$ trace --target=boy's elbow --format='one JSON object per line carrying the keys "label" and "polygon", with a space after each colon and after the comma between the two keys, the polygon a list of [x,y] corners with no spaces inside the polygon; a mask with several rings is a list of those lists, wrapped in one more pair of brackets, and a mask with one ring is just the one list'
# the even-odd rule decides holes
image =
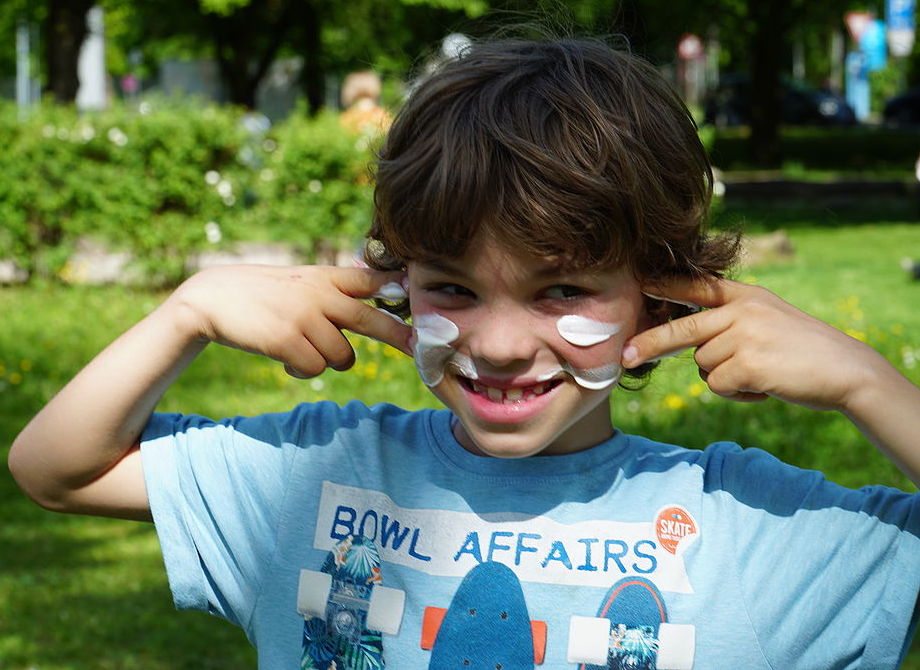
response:
{"label": "boy's elbow", "polygon": [[8,466],[13,478],[26,495],[38,505],[50,511],[77,514],[87,514],[145,521],[151,520],[149,505],[138,447],[130,448],[119,462],[94,477],[79,472],[67,473],[55,468],[50,455],[33,442],[21,435],[13,442],[8,459]]}
{"label": "boy's elbow", "polygon": [[29,447],[21,435],[12,443],[8,458],[8,468],[14,480],[23,492],[34,502],[40,506],[51,511],[66,512],[72,511],[68,505],[67,488],[59,485],[51,474],[41,469],[39,460]]}

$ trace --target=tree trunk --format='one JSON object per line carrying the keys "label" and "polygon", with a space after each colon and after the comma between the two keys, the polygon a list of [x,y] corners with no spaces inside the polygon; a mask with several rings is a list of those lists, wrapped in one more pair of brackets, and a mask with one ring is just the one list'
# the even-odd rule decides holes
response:
{"label": "tree trunk", "polygon": [[[249,5],[228,16],[210,15],[211,29],[220,75],[231,103],[251,109],[256,108],[258,87],[275,58],[291,26],[294,3],[299,0],[290,0],[282,5],[280,10],[262,0],[253,0]],[[254,42],[252,32],[257,29],[265,39],[259,43]]]}
{"label": "tree trunk", "polygon": [[303,31],[303,39],[300,52],[304,60],[301,78],[304,94],[307,100],[309,113],[314,116],[323,108],[325,101],[325,78],[321,58],[322,45],[321,40],[321,20],[320,11],[314,2],[308,2],[302,9],[304,16],[302,27]]}
{"label": "tree trunk", "polygon": [[52,95],[56,102],[65,104],[74,102],[79,88],[78,65],[80,49],[88,31],[86,17],[88,10],[94,5],[94,0],[48,0],[48,12],[44,26],[44,50],[47,79],[44,92]]}
{"label": "tree trunk", "polygon": [[756,165],[767,168],[778,167],[782,161],[781,143],[782,103],[781,69],[789,28],[790,0],[773,0],[769,3],[762,0],[748,0],[749,18],[755,27],[752,38],[750,145],[752,159]]}

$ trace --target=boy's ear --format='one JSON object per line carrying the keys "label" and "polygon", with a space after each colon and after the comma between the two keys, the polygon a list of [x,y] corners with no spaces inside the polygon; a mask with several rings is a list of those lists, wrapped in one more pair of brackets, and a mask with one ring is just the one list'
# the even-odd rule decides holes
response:
{"label": "boy's ear", "polygon": [[637,333],[657,326],[665,323],[692,314],[699,309],[694,309],[687,305],[658,299],[643,295],[644,303],[643,309],[638,322]]}
{"label": "boy's ear", "polygon": [[637,334],[662,324],[673,318],[671,311],[672,304],[665,301],[656,299],[643,295],[643,308],[639,316],[637,328]]}

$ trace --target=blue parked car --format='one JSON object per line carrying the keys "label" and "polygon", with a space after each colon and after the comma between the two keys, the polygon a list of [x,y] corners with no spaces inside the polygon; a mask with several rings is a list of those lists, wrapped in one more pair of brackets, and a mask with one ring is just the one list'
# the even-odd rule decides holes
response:
{"label": "blue parked car", "polygon": [[896,126],[920,126],[920,86],[906,91],[888,100],[883,109],[883,120],[887,125]]}

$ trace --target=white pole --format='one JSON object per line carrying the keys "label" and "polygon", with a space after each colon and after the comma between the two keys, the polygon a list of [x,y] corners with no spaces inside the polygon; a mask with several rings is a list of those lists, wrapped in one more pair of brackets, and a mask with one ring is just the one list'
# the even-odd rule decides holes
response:
{"label": "white pole", "polygon": [[31,104],[30,50],[30,33],[29,26],[23,19],[17,22],[16,35],[16,97],[19,118],[24,119],[28,112],[28,108]]}

